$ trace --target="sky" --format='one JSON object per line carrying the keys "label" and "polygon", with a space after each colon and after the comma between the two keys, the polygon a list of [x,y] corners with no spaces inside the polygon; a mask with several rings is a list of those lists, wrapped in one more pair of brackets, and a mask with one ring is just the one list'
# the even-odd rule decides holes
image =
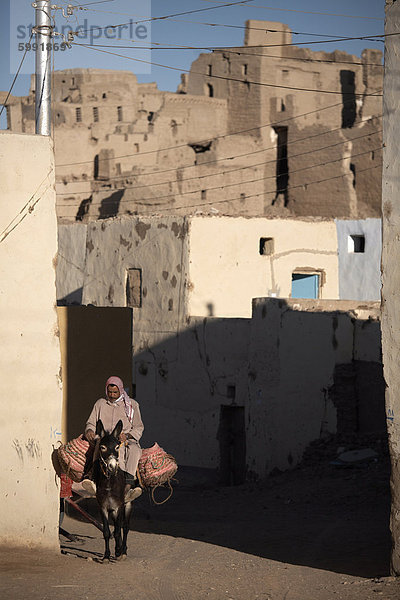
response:
{"label": "sky", "polygon": [[[245,20],[252,19],[283,22],[300,34],[293,35],[293,43],[302,43],[314,50],[332,51],[337,48],[359,56],[364,48],[385,49],[382,41],[367,40],[337,41],[331,36],[352,37],[379,35],[384,33],[384,0],[251,0],[241,4],[225,6],[238,0],[98,0],[77,0],[72,16],[64,15],[61,10],[54,11],[56,31],[67,33],[68,29],[81,31],[71,48],[54,52],[54,68],[58,70],[66,68],[87,67],[127,70],[133,71],[141,82],[157,82],[159,89],[175,92],[180,80],[180,73],[187,69],[200,53],[208,51],[197,48],[236,46],[243,45]],[[29,40],[29,25],[34,22],[34,10],[31,5],[32,0],[0,0],[0,90],[8,92]],[[26,95],[29,89],[30,75],[34,70],[34,52],[31,47],[26,53],[22,68],[12,91],[13,95]],[[187,11],[197,11],[190,14],[178,15],[165,19],[155,18]],[[68,2],[61,0],[57,5],[66,9]],[[61,36],[56,36],[56,45],[61,43]],[[121,25],[112,29],[105,28],[110,25]],[[177,48],[191,45],[195,49]],[[129,48],[116,48],[119,44]]]}

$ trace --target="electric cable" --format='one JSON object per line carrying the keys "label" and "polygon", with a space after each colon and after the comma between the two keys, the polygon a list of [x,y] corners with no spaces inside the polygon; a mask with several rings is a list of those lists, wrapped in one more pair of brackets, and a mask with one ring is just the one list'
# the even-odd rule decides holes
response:
{"label": "electric cable", "polygon": [[[259,178],[216,186],[207,188],[203,188],[161,196],[157,196],[157,200],[161,200],[196,193],[202,193],[217,190],[221,190],[230,187],[263,181],[272,179],[276,180],[276,174]],[[281,175],[290,175],[307,170],[324,166],[345,160],[352,159],[356,157],[371,153],[382,149],[382,145],[376,148],[371,148],[366,151],[346,157],[341,157],[337,159],[328,161],[315,165],[310,166],[284,173],[279,174]],[[89,193],[103,193],[107,192],[114,193],[118,191],[125,191],[128,189],[137,189],[136,185],[135,185],[118,188],[112,188],[93,190]],[[57,194],[58,196],[65,195],[75,195],[88,193],[88,191],[78,192]],[[103,200],[98,202],[92,202],[91,205],[102,204]],[[120,203],[127,202],[132,202],[132,200],[125,200],[121,199]],[[142,187],[152,188],[154,186],[150,185]],[[177,186],[179,181],[174,181]],[[277,162],[275,159],[269,162]],[[150,198],[145,198],[142,200],[147,200]],[[191,178],[195,180],[199,178]]]}
{"label": "electric cable", "polygon": [[[115,176],[108,177],[106,182],[125,179],[135,179],[143,177],[157,175],[168,172],[180,170],[188,168],[200,167],[229,159],[225,158],[206,162],[179,167],[172,167],[164,170],[141,173],[120,174]],[[233,169],[212,173],[179,179],[179,184],[183,181],[195,180],[225,175],[242,170],[249,169],[276,162],[276,158],[271,160],[265,161],[258,163],[254,163]],[[292,159],[329,149],[335,147],[367,137],[381,133],[383,130],[376,130],[350,139],[346,139],[336,143],[295,154],[291,154],[289,158]],[[286,144],[280,144],[265,148],[229,158],[234,159],[263,152],[277,150]],[[294,143],[301,141],[305,141],[319,136],[328,134],[343,129],[341,128],[325,131],[317,134],[289,142],[292,147]],[[90,183],[94,182],[98,183],[100,180],[92,179],[75,179],[67,183],[76,183],[81,182]],[[159,185],[166,185],[176,182],[167,181],[152,183],[152,187]],[[145,188],[150,187],[147,185],[136,185],[135,189]],[[61,192],[57,195],[70,195],[70,192]],[[55,183],[64,183],[62,180]]]}
{"label": "electric cable", "polygon": [[[240,56],[245,56],[267,58],[271,58],[277,60],[295,60],[304,62],[353,65],[357,65],[362,67],[369,66],[373,67],[384,68],[382,64],[351,61],[347,60],[323,59],[315,59],[307,57],[281,56],[253,53],[255,52],[243,52],[241,48],[247,49],[250,46],[236,47],[197,46],[169,45],[151,41],[152,46],[125,45],[113,44],[96,44],[96,47],[102,47],[118,49],[132,49],[136,50],[140,49],[147,50],[169,50],[173,51],[188,50],[205,50],[215,54],[221,53],[224,54],[232,54]],[[263,46],[255,46],[258,48]],[[238,48],[236,50],[232,48]]]}
{"label": "electric cable", "polygon": [[32,32],[26,46],[25,47],[25,51],[23,55],[19,65],[8,92],[0,111],[0,117],[6,107],[8,101],[14,86],[16,82],[20,72],[27,53],[28,51],[28,46],[34,34]]}
{"label": "electric cable", "polygon": [[[248,86],[255,85],[277,89],[285,89],[317,93],[322,93],[338,95],[343,95],[342,91],[327,90],[311,88],[304,88],[254,81],[246,79],[240,79],[219,75],[207,75],[187,69],[175,67],[141,59],[135,58],[104,50],[99,49],[95,45],[79,44],[73,41],[73,45],[83,47],[100,52],[123,58],[129,60],[176,71],[188,73],[191,75],[198,75],[204,78],[205,77],[227,81],[242,83]],[[361,93],[354,93],[355,98],[356,97],[377,96],[377,94]]]}
{"label": "electric cable", "polygon": [[[201,145],[208,142],[227,138],[236,135],[240,135],[273,126],[277,126],[283,123],[287,123],[316,113],[346,105],[350,101],[345,101],[322,107],[303,113],[294,116],[263,124],[258,126],[220,135],[207,138],[194,142],[190,142],[191,145]],[[182,148],[188,146],[188,142],[176,145],[142,152],[119,155],[111,159],[109,158],[99,159],[99,162],[134,156],[142,156],[155,153]],[[73,166],[91,163],[93,159],[84,161],[80,161],[72,163],[65,163],[58,165],[59,168],[69,166]],[[370,118],[381,118],[383,115],[375,115]],[[383,91],[380,88],[374,91],[376,93]]]}

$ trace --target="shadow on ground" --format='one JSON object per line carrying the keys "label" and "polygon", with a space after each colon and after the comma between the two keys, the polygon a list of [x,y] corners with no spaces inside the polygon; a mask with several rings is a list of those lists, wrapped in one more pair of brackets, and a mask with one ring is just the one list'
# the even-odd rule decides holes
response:
{"label": "shadow on ground", "polygon": [[[137,501],[131,523],[130,545],[134,544],[134,531],[197,540],[285,563],[300,565],[368,578],[385,576],[389,574],[390,537],[389,530],[390,495],[389,490],[389,462],[383,448],[376,462],[346,468],[330,465],[327,456],[317,463],[307,460],[294,471],[272,475],[264,484],[250,483],[241,486],[225,487],[219,486],[215,472],[203,469],[181,467],[178,472],[179,483],[175,486],[173,496],[167,503],[160,506],[151,505],[145,494]],[[86,500],[86,508],[92,514],[96,514],[96,500]]]}

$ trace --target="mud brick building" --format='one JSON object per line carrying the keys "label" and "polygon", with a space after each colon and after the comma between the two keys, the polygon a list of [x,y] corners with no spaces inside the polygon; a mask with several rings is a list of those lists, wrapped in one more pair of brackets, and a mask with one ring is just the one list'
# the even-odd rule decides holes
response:
{"label": "mud brick building", "polygon": [[[54,113],[58,217],[60,222],[79,222],[126,214],[166,214],[188,215],[197,213],[243,216],[319,216],[331,218],[363,218],[380,216],[382,57],[380,50],[364,50],[360,58],[341,51],[325,53],[291,45],[291,30],[282,23],[251,20],[246,23],[244,46],[217,50],[199,56],[188,73],[184,75],[176,93],[160,91],[155,84],[139,84],[132,72],[95,69],[72,69],[54,73],[55,98]],[[32,132],[34,127],[34,81],[28,96],[9,98],[7,108],[9,129],[16,132]]]}

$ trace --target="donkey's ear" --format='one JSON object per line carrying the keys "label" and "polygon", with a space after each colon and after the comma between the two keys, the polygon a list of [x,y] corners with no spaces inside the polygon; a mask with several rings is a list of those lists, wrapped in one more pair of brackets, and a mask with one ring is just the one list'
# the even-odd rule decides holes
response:
{"label": "donkey's ear", "polygon": [[96,435],[100,436],[101,439],[105,434],[105,432],[103,424],[100,418],[97,422],[96,427]]}
{"label": "donkey's ear", "polygon": [[122,431],[123,425],[122,420],[119,420],[116,425],[111,435],[115,438],[118,439]]}

